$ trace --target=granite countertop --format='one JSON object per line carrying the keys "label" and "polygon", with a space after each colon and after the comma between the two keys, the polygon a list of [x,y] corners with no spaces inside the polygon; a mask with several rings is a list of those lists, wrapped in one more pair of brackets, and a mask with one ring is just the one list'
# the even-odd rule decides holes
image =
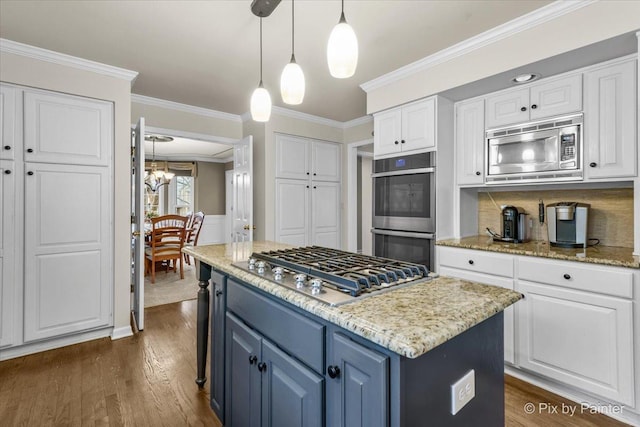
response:
{"label": "granite countertop", "polygon": [[306,311],[352,332],[405,357],[416,358],[499,312],[523,298],[520,293],[506,289],[448,277],[442,277],[364,298],[355,302],[336,307],[332,307],[299,293],[246,272],[231,265],[235,261],[247,260],[252,253],[287,248],[292,246],[270,242],[248,242],[183,248],[184,252],[220,271],[236,277],[251,285]]}
{"label": "granite countertop", "polygon": [[572,249],[553,247],[546,241],[534,241],[526,243],[516,243],[494,242],[491,237],[484,235],[478,235],[458,239],[438,240],[435,245],[472,249],[511,254],[549,258],[564,260],[631,268],[640,268],[640,256],[633,256],[633,249],[598,245],[585,248]]}

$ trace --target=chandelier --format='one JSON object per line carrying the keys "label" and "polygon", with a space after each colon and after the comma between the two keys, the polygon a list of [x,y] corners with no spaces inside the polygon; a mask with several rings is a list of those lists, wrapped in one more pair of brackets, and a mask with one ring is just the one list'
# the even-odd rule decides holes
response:
{"label": "chandelier", "polygon": [[144,177],[145,184],[152,192],[156,192],[162,185],[167,185],[175,175],[174,173],[168,172],[167,163],[164,163],[164,170],[158,169],[158,166],[155,160],[155,145],[156,141],[161,142],[168,142],[173,141],[173,138],[168,136],[152,135],[146,135],[144,140],[152,141],[152,151],[151,172],[145,170],[145,179]]}

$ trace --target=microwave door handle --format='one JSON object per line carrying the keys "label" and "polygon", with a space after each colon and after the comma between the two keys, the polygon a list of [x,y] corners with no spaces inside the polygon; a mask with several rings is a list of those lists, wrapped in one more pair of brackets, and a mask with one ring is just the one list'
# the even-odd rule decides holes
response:
{"label": "microwave door handle", "polygon": [[430,167],[426,168],[422,168],[406,170],[393,171],[389,172],[383,172],[370,174],[372,178],[385,177],[395,176],[410,175],[418,174],[423,173],[431,173],[435,172],[435,167]]}
{"label": "microwave door handle", "polygon": [[422,233],[410,232],[398,231],[375,229],[370,229],[373,234],[385,235],[399,237],[404,237],[424,239],[434,239],[436,234],[432,233]]}

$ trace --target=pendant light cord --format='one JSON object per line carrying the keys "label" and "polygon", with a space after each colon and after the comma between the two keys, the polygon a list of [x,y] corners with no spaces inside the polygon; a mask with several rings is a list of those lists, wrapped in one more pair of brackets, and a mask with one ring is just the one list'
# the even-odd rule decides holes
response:
{"label": "pendant light cord", "polygon": [[262,77],[262,72],[263,74],[262,68],[263,64],[262,66],[262,17],[260,17],[260,82],[259,86],[261,87],[263,86]]}
{"label": "pendant light cord", "polygon": [[294,12],[294,8],[295,0],[292,0],[292,60],[294,57],[294,48],[295,30],[295,25]]}

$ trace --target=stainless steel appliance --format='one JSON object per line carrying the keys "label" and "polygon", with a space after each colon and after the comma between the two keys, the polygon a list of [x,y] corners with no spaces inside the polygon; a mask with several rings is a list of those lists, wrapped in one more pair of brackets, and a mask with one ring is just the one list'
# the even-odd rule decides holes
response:
{"label": "stainless steel appliance", "polygon": [[360,298],[403,286],[430,280],[428,269],[423,265],[378,257],[364,255],[316,246],[312,246],[257,253],[253,253],[248,261],[236,262],[234,266],[250,273],[309,296],[332,306],[336,306],[355,301]]}
{"label": "stainless steel appliance", "polygon": [[541,180],[554,180],[558,181],[579,180],[583,179],[582,154],[582,114],[529,123],[507,128],[493,129],[486,132],[486,147],[487,171],[485,178],[486,184],[495,184],[519,182],[537,182]]}
{"label": "stainless steel appliance", "polygon": [[528,213],[527,215],[522,208],[511,206],[505,206],[502,210],[502,233],[500,238],[494,238],[494,240],[521,243],[531,241],[531,224]]}
{"label": "stainless steel appliance", "polygon": [[435,232],[435,153],[429,152],[374,161],[373,186],[373,250],[375,255],[395,259],[400,259],[425,265],[430,269],[433,264],[433,259]]}
{"label": "stainless steel appliance", "polygon": [[571,248],[587,247],[588,241],[587,232],[588,212],[591,205],[574,202],[560,202],[547,205],[548,238],[551,246]]}

